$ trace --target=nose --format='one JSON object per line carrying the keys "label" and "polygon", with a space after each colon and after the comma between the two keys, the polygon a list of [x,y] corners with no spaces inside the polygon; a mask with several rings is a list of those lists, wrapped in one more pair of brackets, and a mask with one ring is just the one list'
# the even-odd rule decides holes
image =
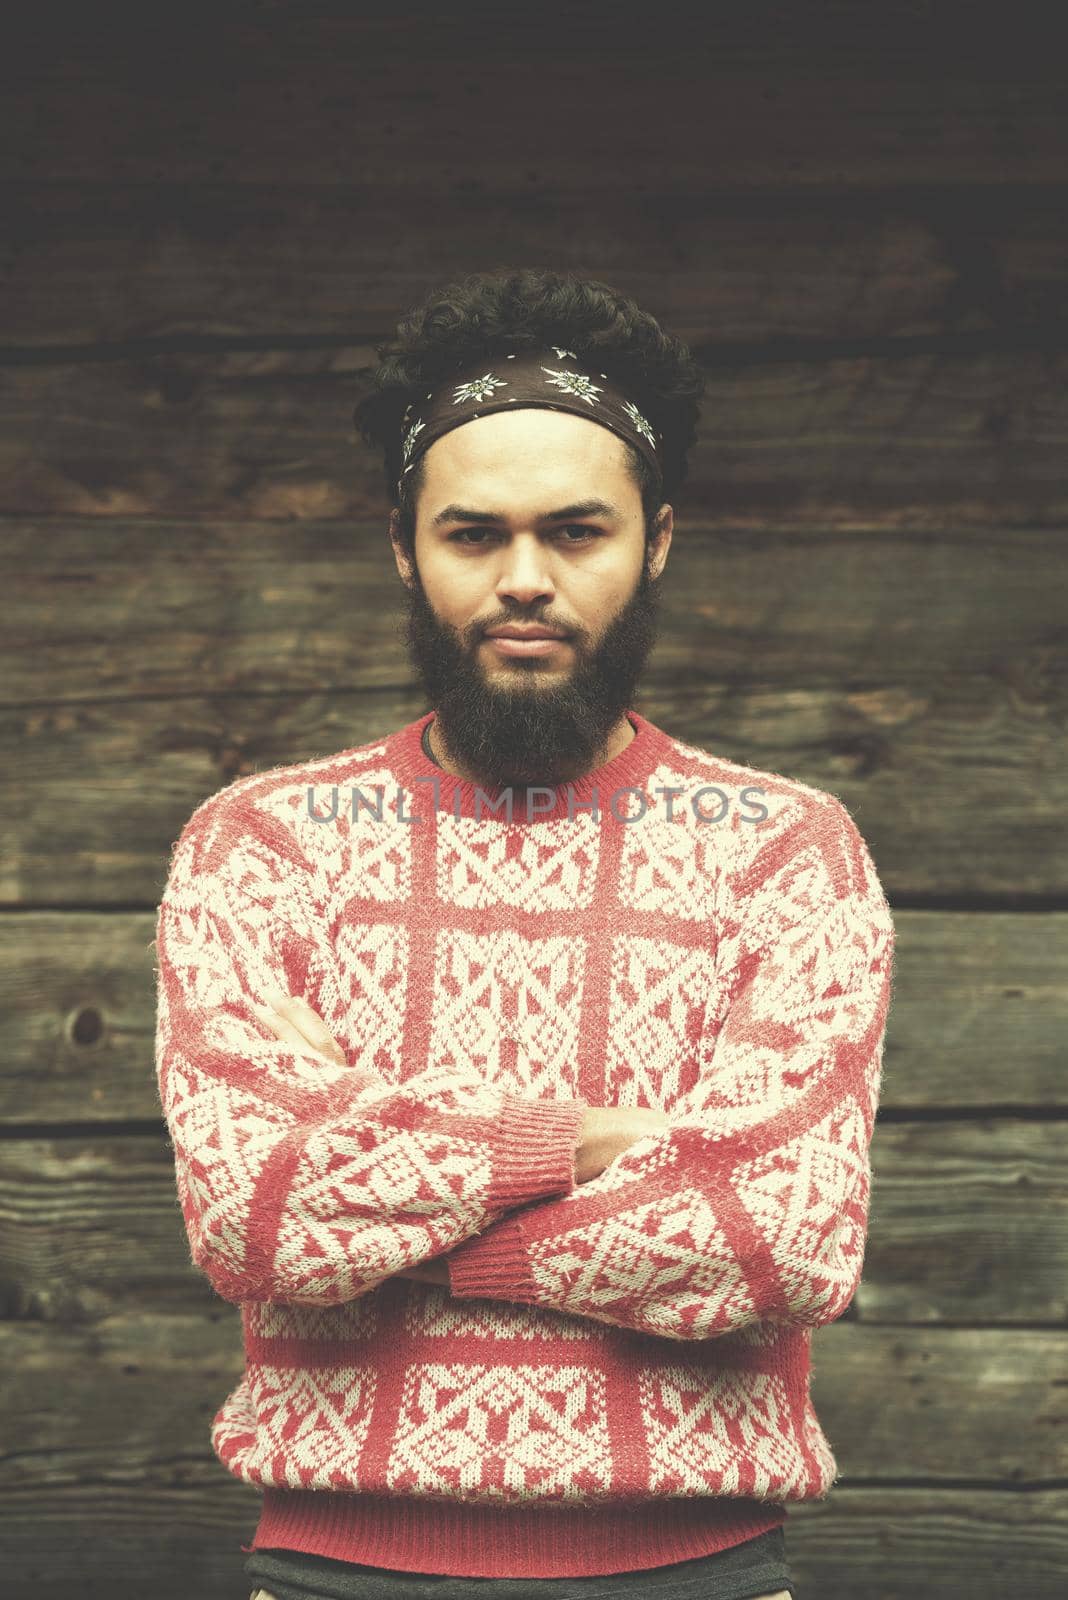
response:
{"label": "nose", "polygon": [[526,607],[540,599],[552,599],[556,595],[555,585],[550,572],[548,555],[538,538],[519,536],[508,542],[503,555],[501,569],[496,585],[495,592],[498,599],[507,597]]}

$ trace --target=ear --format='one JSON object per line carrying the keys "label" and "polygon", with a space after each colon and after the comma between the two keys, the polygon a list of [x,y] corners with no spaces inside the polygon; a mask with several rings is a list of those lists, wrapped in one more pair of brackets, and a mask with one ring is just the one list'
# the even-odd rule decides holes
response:
{"label": "ear", "polygon": [[658,579],[665,565],[673,533],[673,509],[669,503],[663,503],[657,514],[657,530],[650,542],[647,553],[648,576],[652,580]]}
{"label": "ear", "polygon": [[410,589],[414,583],[414,573],[412,563],[401,540],[399,532],[400,512],[398,508],[393,508],[390,513],[389,534],[398,571],[404,584]]}

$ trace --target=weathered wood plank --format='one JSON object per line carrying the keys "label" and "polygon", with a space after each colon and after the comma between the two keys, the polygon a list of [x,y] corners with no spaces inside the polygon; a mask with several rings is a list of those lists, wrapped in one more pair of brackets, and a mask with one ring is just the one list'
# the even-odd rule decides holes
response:
{"label": "weathered wood plank", "polygon": [[[1068,1185],[1066,1178],[1063,1122],[1037,1123],[1019,1117],[975,1121],[879,1124],[872,1143],[873,1186],[870,1205],[867,1266],[853,1303],[860,1321],[987,1320],[995,1322],[1068,1321]],[[1033,1211],[1036,1192],[1045,1214],[1037,1233],[1024,1219]],[[1060,1265],[1044,1264],[1040,1258],[1043,1246]]]}
{"label": "weathered wood plank", "polygon": [[[760,771],[792,777],[838,795],[857,819],[890,896],[1015,897],[1027,893],[1052,909],[1068,890],[1068,752],[1058,732],[1068,709],[1068,659],[1037,641],[1033,649],[996,664],[990,675],[950,674],[921,687],[861,679],[841,687],[773,686],[648,679],[634,707],[675,737]],[[0,903],[38,906],[153,905],[162,890],[167,851],[196,805],[240,774],[291,764],[377,740],[427,709],[418,687],[364,691],[347,686],[305,693],[77,702],[1,710]]]}
{"label": "weathered wood plank", "polygon": [[[841,1322],[816,1332],[813,1344],[812,1398],[846,1481],[957,1480],[964,1460],[976,1488],[1019,1479],[1036,1486],[1068,1471],[1068,1447],[1063,1390],[1068,1374],[1068,1343],[1062,1330],[872,1328]],[[0,1322],[0,1391],[10,1444],[0,1454],[0,1489],[58,1488],[106,1476],[106,1465],[133,1485],[211,1483],[209,1422],[244,1371],[240,1319],[236,1306],[222,1312],[156,1315],[124,1310],[91,1325],[63,1326]],[[58,1376],[84,1403],[75,1415],[52,1404]]]}
{"label": "weathered wood plank", "polygon": [[[1068,1316],[1068,1165],[1062,1123],[1010,1118],[878,1124],[872,1148],[874,1179],[865,1270],[850,1312],[860,1322],[904,1321],[1063,1322]],[[205,1278],[192,1266],[175,1187],[173,1152],[165,1136],[121,1135],[87,1134],[74,1139],[13,1138],[0,1144],[0,1260],[7,1262],[0,1288],[0,1317],[90,1323],[135,1303],[143,1311],[186,1310],[216,1298]],[[931,1192],[939,1193],[939,1207],[931,1208]]]}
{"label": "weathered wood plank", "polygon": [[[1064,1388],[1068,1382],[1068,1340],[1062,1330],[870,1328],[840,1322],[816,1332],[812,1349],[812,1400],[835,1453],[843,1483],[915,1480],[947,1483],[965,1476],[978,1488],[1014,1480],[1036,1486],[1063,1476],[1068,1467]],[[10,1443],[0,1454],[0,1491],[55,1490],[112,1474],[146,1488],[211,1482],[210,1419],[244,1373],[239,1314],[232,1306],[225,1315],[154,1315],[120,1312],[90,1326],[45,1326],[0,1322],[0,1390]],[[58,1381],[84,1399],[76,1417],[52,1404]]]}
{"label": "weathered wood plank", "polygon": [[897,909],[893,912],[896,931],[894,993],[885,1046],[881,1104],[896,1111],[942,1106],[1064,1110],[1068,1099],[1065,1048],[1068,1031],[1064,1008],[1068,993],[1068,919],[1058,914],[921,913]]}
{"label": "weathered wood plank", "polygon": [[[1064,1070],[1064,1040],[1068,1035],[1068,914],[896,912],[895,993],[886,1043],[881,1106],[896,1113],[947,1108],[1040,1113],[1068,1109],[1068,1075]],[[155,913],[69,913],[45,912],[0,916],[0,972],[4,973],[0,1025],[0,1120],[13,1131],[21,1124],[142,1121],[161,1115],[153,1067],[155,1015]]]}
{"label": "weathered wood plank", "polygon": [[[501,15],[466,39],[448,30],[431,39],[420,26],[416,50],[403,18],[375,38],[358,21],[314,25],[305,39],[273,17],[270,35],[219,24],[208,51],[200,38],[168,39],[165,94],[159,91],[159,61],[123,37],[109,50],[62,49],[53,38],[28,61],[13,53],[2,91],[7,124],[0,145],[0,177],[30,180],[153,182],[249,182],[453,191],[593,192],[597,188],[634,195],[827,189],[837,192],[891,185],[1030,184],[1064,180],[1066,137],[1060,82],[1040,50],[1009,62],[1003,35],[999,58],[946,56],[953,70],[932,71],[926,34],[910,49],[876,52],[867,38],[850,52],[834,50],[834,29],[817,29],[808,49],[781,48],[781,12],[742,49],[721,48],[717,41],[682,50],[668,33],[661,51],[647,38],[612,48],[606,28],[581,52],[550,29],[495,57],[490,38]],[[545,73],[551,73],[552,104],[568,114],[546,115]],[[669,116],[640,114],[657,104],[672,108]]]}
{"label": "weathered wood plank", "polygon": [[[1040,328],[1048,343],[1065,325],[1064,279],[1068,272],[1068,196],[1064,189],[965,188],[957,192],[857,193],[844,198],[779,194],[655,194],[636,207],[630,194],[602,193],[593,219],[587,195],[427,191],[400,208],[393,197],[376,188],[157,183],[149,186],[97,183],[10,183],[0,194],[7,238],[18,244],[4,276],[0,345],[39,352],[146,341],[309,339],[351,341],[354,333],[392,330],[404,312],[449,278],[485,268],[487,238],[501,261],[552,261],[558,270],[588,275],[594,253],[597,276],[652,306],[673,332],[697,348],[802,340],[823,343],[992,334],[1017,339]],[[410,251],[412,206],[417,206],[420,250]]]}
{"label": "weathered wood plank", "polygon": [[[1062,1489],[1027,1489],[861,1486],[842,1481],[825,1502],[791,1507],[786,1532],[787,1555],[802,1595],[827,1600],[911,1600],[920,1595],[957,1600],[1001,1600],[1010,1592],[1034,1600],[1062,1600],[1064,1574],[1068,1566],[1068,1498]],[[7,1490],[0,1504],[0,1547],[4,1551],[9,1600],[69,1600],[74,1593],[110,1600],[186,1600],[245,1600],[252,1586],[244,1575],[245,1553],[259,1519],[260,1492],[235,1480],[212,1458],[183,1466],[181,1484],[141,1479],[133,1486],[122,1481],[112,1461],[100,1479],[82,1484]]]}
{"label": "weathered wood plank", "polygon": [[[0,649],[5,704],[16,707],[132,696],[392,688],[412,676],[401,628],[404,592],[393,558],[384,515],[360,522],[187,521],[15,518],[0,523],[6,556],[8,616]],[[1029,692],[1068,652],[1063,590],[1068,581],[1065,528],[944,529],[937,538],[893,528],[793,531],[712,526],[683,515],[678,520],[662,582],[659,638],[649,661],[648,674],[682,689],[789,685],[792,691],[848,685],[862,694],[892,685],[883,717],[903,691],[908,718],[932,702],[942,679],[992,674],[1029,703]]]}
{"label": "weathered wood plank", "polygon": [[[853,806],[894,895],[1064,895],[1064,654],[1055,569],[1024,572],[1032,551],[1004,528],[1064,525],[1064,414],[1063,222],[1051,223],[1068,142],[1058,57],[1005,37],[977,72],[972,18],[965,71],[946,26],[941,59],[899,35],[900,20],[866,18],[863,56],[840,35],[784,19],[713,51],[614,43],[592,27],[585,61],[532,18],[527,48],[510,56],[499,13],[473,58],[449,14],[411,50],[404,20],[311,19],[174,40],[169,95],[134,47],[87,19],[88,56],[42,25],[38,65],[9,56],[0,162],[29,227],[14,236],[12,344],[343,338],[342,350],[39,367],[12,374],[0,443],[0,512],[196,518],[279,519],[286,533],[319,516],[384,522],[378,467],[349,444],[350,373],[393,317],[435,281],[499,257],[551,259],[619,281],[701,345],[715,375],[685,513],[719,538],[767,537],[789,529],[845,535],[799,583],[800,549],[769,600],[747,551],[747,583],[670,629],[641,709],[690,741],[830,787]],[[1059,1122],[880,1124],[866,1277],[848,1319],[817,1336],[814,1395],[847,1481],[830,1500],[792,1515],[789,1553],[806,1593],[837,1597],[1060,1595],[1068,1562],[1064,1456],[1065,1184]],[[0,1462],[5,1582],[26,1597],[243,1595],[242,1555],[259,1503],[207,1454],[209,1419],[240,1364],[236,1315],[188,1267],[166,1143],[139,1136],[92,1143],[6,1140],[0,1155],[0,1317],[0,1357],[16,1445]],[[84,580],[57,583],[66,617],[31,629],[6,732],[12,899],[149,904],[159,895],[167,845],[196,801],[240,771],[360,742],[422,709],[379,635],[375,587],[353,608],[345,561],[290,593],[280,545],[266,594],[249,604],[236,566],[199,624],[199,594],[172,574],[86,620],[66,596],[91,603]],[[912,929],[888,1051],[886,1106],[1061,1106],[1056,1030],[1063,1026],[1061,918],[901,915]],[[20,1082],[42,1064],[39,1119],[80,1095],[84,1117],[155,1115],[147,973],[151,917],[63,919],[42,966],[20,963]],[[911,530],[899,571],[853,564],[849,542]],[[836,359],[751,366],[799,338]],[[880,1326],[986,1316],[997,1329]],[[419,262],[385,206],[421,224]],[[14,778],[38,784],[32,821],[20,809]],[[988,537],[989,553],[948,548],[973,529]],[[568,116],[543,116],[545,71]],[[936,343],[932,355],[881,347],[916,336]],[[721,361],[716,344],[772,345]],[[938,1215],[915,1201],[936,1175]],[[348,640],[342,599],[368,633]],[[930,209],[942,190],[953,204],[943,226]],[[835,341],[878,341],[858,357]],[[972,332],[990,353],[962,354]]]}
{"label": "weathered wood plank", "polygon": [[[993,349],[976,353],[948,352],[748,363],[720,358],[710,365],[698,442],[679,508],[700,525],[854,530],[857,524],[941,533],[946,526],[997,528],[1007,523],[1050,526],[1068,522],[1068,477],[1062,468],[1068,440],[1068,350]],[[355,370],[375,360],[369,341],[322,349],[156,355],[133,361],[0,367],[0,513],[102,517],[150,516],[310,519],[386,517],[380,457],[356,441],[350,412],[358,390]]]}
{"label": "weathered wood plank", "polygon": [[1017,1487],[1000,1490],[961,1488],[896,1489],[836,1484],[827,1501],[792,1508],[787,1527],[787,1555],[805,1600],[914,1600],[919,1594],[931,1600],[1003,1600],[1008,1593],[1034,1600],[1052,1600],[1062,1594],[1067,1561],[1068,1498],[1063,1489],[1025,1489],[1029,1471]]}

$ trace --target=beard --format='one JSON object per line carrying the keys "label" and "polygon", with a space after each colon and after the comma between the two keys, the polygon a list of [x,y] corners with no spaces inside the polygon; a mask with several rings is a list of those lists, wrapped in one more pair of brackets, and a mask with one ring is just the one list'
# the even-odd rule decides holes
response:
{"label": "beard", "polygon": [[568,630],[568,646],[576,657],[569,673],[544,666],[548,657],[512,658],[492,676],[482,666],[478,653],[487,628],[504,624],[550,622],[549,617],[513,614],[459,629],[442,621],[429,603],[413,556],[413,585],[406,588],[406,639],[411,657],[434,713],[449,755],[486,787],[548,785],[580,777],[600,764],[609,736],[629,706],[655,638],[661,580],[650,579],[644,559],[637,587],[594,644],[586,630]]}

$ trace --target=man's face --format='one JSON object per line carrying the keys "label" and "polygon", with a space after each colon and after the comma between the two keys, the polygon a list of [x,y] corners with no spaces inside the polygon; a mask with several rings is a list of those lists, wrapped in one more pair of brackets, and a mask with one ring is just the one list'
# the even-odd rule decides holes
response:
{"label": "man's face", "polygon": [[[647,550],[640,493],[627,468],[625,443],[607,428],[572,413],[527,407],[483,417],[447,432],[427,450],[417,512],[414,565],[394,537],[395,558],[407,589],[407,640],[448,754],[486,786],[560,783],[600,765],[609,736],[621,723],[655,638],[658,584],[672,534],[672,507],[661,507],[660,531]],[[536,653],[521,653],[488,636],[491,630],[510,624],[551,627],[565,636]],[[609,509],[553,515],[593,500]]]}

